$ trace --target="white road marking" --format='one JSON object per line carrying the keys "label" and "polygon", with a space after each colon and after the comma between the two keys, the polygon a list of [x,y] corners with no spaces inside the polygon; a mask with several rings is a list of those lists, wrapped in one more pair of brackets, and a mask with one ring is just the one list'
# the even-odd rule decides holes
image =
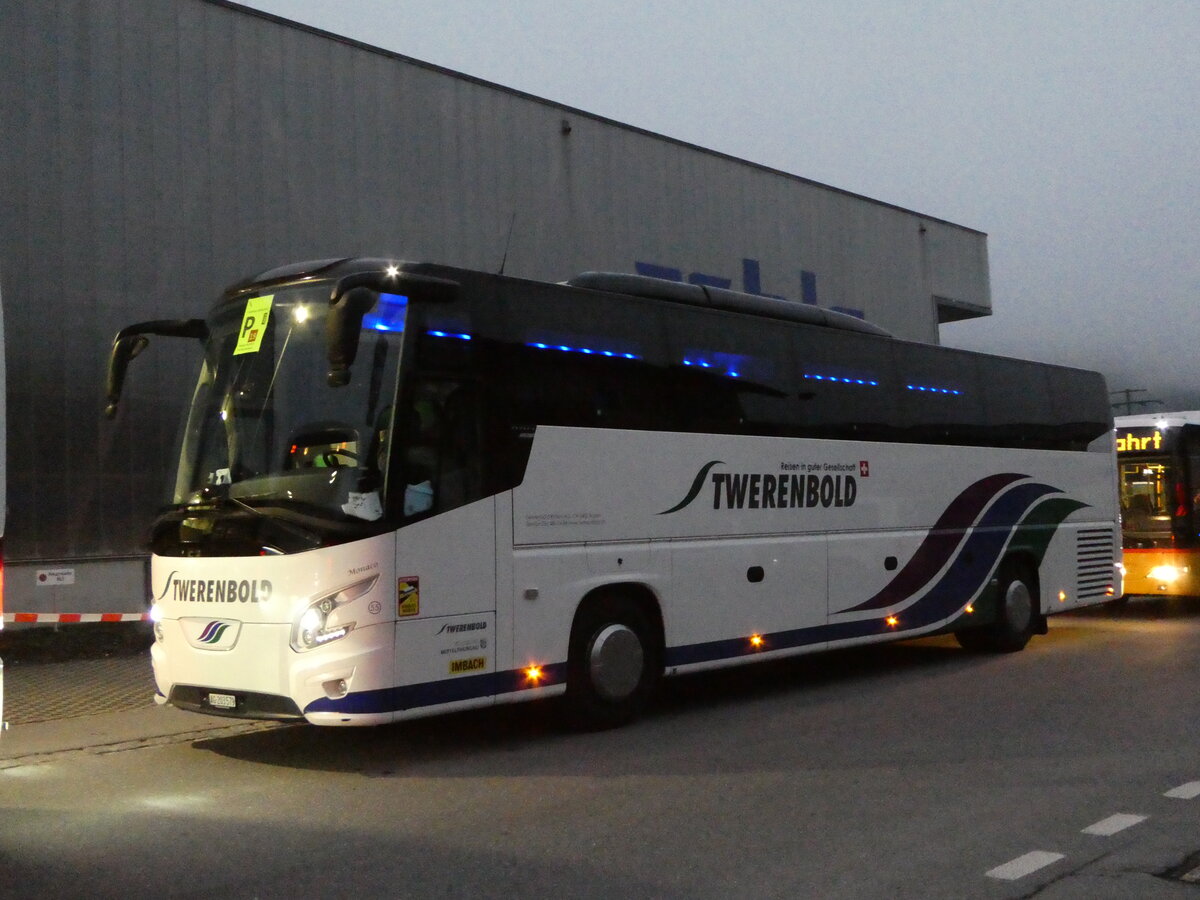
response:
{"label": "white road marking", "polygon": [[1110,836],[1139,823],[1146,820],[1149,816],[1133,814],[1115,814],[1083,829],[1081,833],[1102,836]]}
{"label": "white road marking", "polygon": [[1045,851],[1032,851],[985,873],[987,877],[1010,881],[1019,879],[1064,858],[1064,854]]}
{"label": "white road marking", "polygon": [[1163,796],[1170,798],[1189,800],[1194,799],[1200,795],[1200,781],[1192,781],[1179,786],[1165,792]]}

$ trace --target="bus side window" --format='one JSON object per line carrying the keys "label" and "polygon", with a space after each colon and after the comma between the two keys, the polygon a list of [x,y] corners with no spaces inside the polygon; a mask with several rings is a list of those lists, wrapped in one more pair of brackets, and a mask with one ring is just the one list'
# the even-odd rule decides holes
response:
{"label": "bus side window", "polygon": [[443,512],[482,497],[480,430],[480,407],[477,390],[472,385],[449,380],[427,380],[416,384],[411,402],[401,410],[396,426],[400,434],[404,490],[404,514],[412,516],[432,511]]}
{"label": "bus side window", "polygon": [[791,329],[791,339],[797,361],[793,387],[798,408],[799,435],[810,437],[862,440],[896,440],[901,423],[898,411],[900,403],[896,387],[894,342],[872,335],[845,333],[830,341],[827,331],[814,326],[801,325]]}
{"label": "bus side window", "polygon": [[434,483],[437,473],[436,446],[430,439],[432,428],[432,415],[427,410],[424,416],[417,406],[402,410],[396,424],[399,435],[399,445],[403,448],[404,516],[412,516],[430,511],[434,504]]}
{"label": "bus side window", "polygon": [[482,496],[480,421],[479,393],[473,384],[460,384],[447,395],[442,408],[442,431],[440,447],[441,469],[439,475],[439,509],[445,510],[469,503]]}
{"label": "bus side window", "polygon": [[1186,463],[1187,467],[1186,482],[1189,488],[1183,495],[1189,503],[1184,513],[1191,515],[1192,519],[1189,529],[1194,534],[1197,523],[1195,518],[1196,512],[1200,507],[1200,447],[1195,447],[1195,438],[1189,435],[1187,442],[1187,454]]}

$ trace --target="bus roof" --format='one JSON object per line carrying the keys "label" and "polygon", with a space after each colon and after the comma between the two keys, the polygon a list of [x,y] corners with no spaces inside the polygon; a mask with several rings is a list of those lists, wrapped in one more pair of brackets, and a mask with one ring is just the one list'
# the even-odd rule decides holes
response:
{"label": "bus roof", "polygon": [[1176,427],[1184,425],[1200,425],[1200,410],[1162,412],[1115,417],[1113,425],[1117,428],[1144,427]]}
{"label": "bus roof", "polygon": [[[772,318],[893,338],[887,330],[854,316],[775,296],[750,294],[706,285],[693,284],[624,273],[586,272],[560,284],[567,287],[608,292],[739,313],[764,318]],[[516,281],[528,280],[438,264],[374,258],[334,258],[295,263],[265,271],[231,285],[225,292],[225,300],[266,286],[320,279],[338,279],[356,273],[393,268],[402,272],[434,276],[461,282],[484,276]]]}

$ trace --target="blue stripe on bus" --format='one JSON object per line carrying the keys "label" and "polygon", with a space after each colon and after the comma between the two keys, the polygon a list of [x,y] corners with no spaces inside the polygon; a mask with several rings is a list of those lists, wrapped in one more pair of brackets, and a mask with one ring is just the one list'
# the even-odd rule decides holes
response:
{"label": "blue stripe on bus", "polygon": [[352,693],[340,699],[318,698],[305,708],[304,713],[373,714],[401,711],[475,699],[564,683],[566,679],[566,662],[541,666],[542,677],[536,682],[530,682],[524,669],[512,670],[451,678],[417,684]]}

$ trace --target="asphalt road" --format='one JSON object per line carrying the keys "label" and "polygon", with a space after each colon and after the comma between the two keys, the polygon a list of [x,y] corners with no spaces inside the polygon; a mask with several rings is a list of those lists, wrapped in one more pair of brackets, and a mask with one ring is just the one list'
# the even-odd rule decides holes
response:
{"label": "asphalt road", "polygon": [[[632,897],[1009,898],[1200,897],[1200,605],[1155,601],[1055,618],[1050,632],[1017,655],[976,657],[945,637],[846,651],[670,681],[649,715],[624,729],[590,735],[562,732],[547,705],[509,707],[368,730],[326,730],[303,726],[230,727],[230,723],[163,709],[139,709],[57,722],[63,747],[0,762],[0,896],[161,896]],[[157,715],[196,724],[139,737]],[[105,719],[107,738],[71,740]]]}

